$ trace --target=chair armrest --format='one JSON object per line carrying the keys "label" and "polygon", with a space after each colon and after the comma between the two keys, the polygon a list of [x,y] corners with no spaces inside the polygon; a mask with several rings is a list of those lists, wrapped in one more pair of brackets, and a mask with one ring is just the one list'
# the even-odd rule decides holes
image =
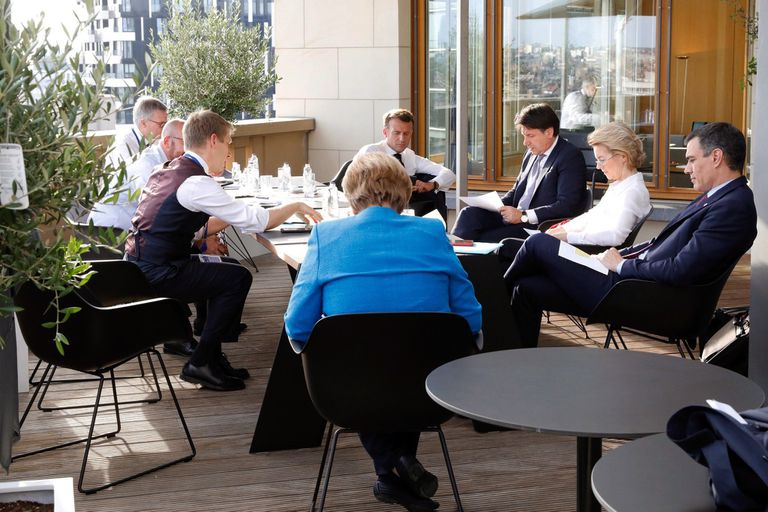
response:
{"label": "chair armrest", "polygon": [[104,335],[120,343],[139,343],[148,347],[170,341],[188,340],[192,339],[191,327],[186,315],[184,304],[174,299],[168,298],[154,298],[146,300],[123,304],[104,307],[94,306],[95,314],[91,317],[99,323],[95,328],[103,331]]}
{"label": "chair armrest", "polygon": [[556,219],[549,219],[542,222],[538,224],[537,229],[542,232],[544,232],[556,224],[557,224],[566,220],[570,220],[567,218],[560,218]]}

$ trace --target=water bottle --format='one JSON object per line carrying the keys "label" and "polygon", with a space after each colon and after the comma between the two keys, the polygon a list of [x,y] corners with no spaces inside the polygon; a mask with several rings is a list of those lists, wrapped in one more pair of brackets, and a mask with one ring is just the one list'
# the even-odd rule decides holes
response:
{"label": "water bottle", "polygon": [[303,169],[303,192],[305,198],[314,198],[315,194],[315,174],[312,169],[310,164],[306,163]]}
{"label": "water bottle", "polygon": [[233,183],[236,187],[239,187],[241,180],[242,174],[240,164],[237,162],[233,162],[231,169],[231,175]]}
{"label": "water bottle", "polygon": [[329,186],[328,191],[326,210],[329,217],[338,217],[339,211],[339,204],[338,191],[334,183],[332,181]]}
{"label": "water bottle", "polygon": [[252,154],[249,160],[249,189],[252,193],[256,193],[259,189],[259,164],[258,157],[254,154]]}
{"label": "water bottle", "polygon": [[285,163],[278,169],[279,189],[283,192],[287,192],[290,190],[291,180],[291,169],[289,163]]}

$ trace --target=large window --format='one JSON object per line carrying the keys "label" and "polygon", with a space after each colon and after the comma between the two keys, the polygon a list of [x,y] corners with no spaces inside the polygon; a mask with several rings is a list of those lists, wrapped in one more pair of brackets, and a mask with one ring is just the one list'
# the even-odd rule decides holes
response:
{"label": "large window", "polygon": [[[744,33],[733,13],[740,0],[724,2],[629,0],[468,0],[468,84],[469,176],[471,188],[506,189],[518,175],[524,148],[514,121],[515,114],[530,103],[547,102],[561,116],[562,136],[583,147],[589,166],[590,148],[584,141],[589,132],[610,121],[623,121],[635,130],[642,141],[647,160],[640,170],[655,197],[687,197],[692,194],[690,181],[683,171],[684,159],[683,137],[700,122],[723,120],[745,129],[746,93],[738,86],[744,72],[746,46]],[[419,127],[419,149],[452,167],[455,163],[457,0],[418,0],[415,32],[416,81],[414,95],[420,118],[427,120]],[[748,0],[741,0],[741,5],[748,10]]]}

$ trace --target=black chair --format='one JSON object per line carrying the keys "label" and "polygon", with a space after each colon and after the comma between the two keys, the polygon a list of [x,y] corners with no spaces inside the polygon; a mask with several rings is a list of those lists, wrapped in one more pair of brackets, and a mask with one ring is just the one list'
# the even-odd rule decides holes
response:
{"label": "black chair", "polygon": [[[147,298],[128,289],[123,294],[119,282],[115,281],[117,272],[109,272],[109,268],[123,267],[127,269],[136,268],[132,263],[116,260],[98,264],[97,272],[84,287],[58,298],[60,312],[74,307],[80,310],[58,325],[58,330],[69,342],[60,353],[54,340],[55,331],[42,324],[58,322],[57,313],[50,305],[55,296],[52,292],[42,291],[29,281],[21,286],[14,297],[15,305],[24,309],[18,313],[19,325],[29,350],[48,365],[40,381],[47,382],[49,373],[53,367],[65,368],[84,373],[97,378],[98,384],[89,431],[86,438],[71,441],[14,456],[13,460],[51,450],[86,442],[78,483],[78,491],[90,494],[180,462],[190,461],[195,455],[196,450],[161,356],[154,348],[156,344],[181,339],[191,335],[182,303],[168,298]],[[120,409],[115,382],[115,369],[142,354],[147,354],[154,374],[154,366],[149,355],[153,355],[159,363],[190,448],[190,453],[176,459],[119,479],[86,489],[83,484],[92,441],[99,438],[112,438],[121,431]],[[114,406],[117,428],[105,434],[93,435],[99,408],[107,405]],[[100,403],[105,377],[111,381],[113,400],[110,404]],[[23,424],[41,388],[37,386],[21,419]],[[95,303],[97,298],[110,304],[102,305]]]}
{"label": "black chair", "polygon": [[687,353],[691,360],[695,358],[692,352],[697,343],[697,339],[705,332],[711,320],[721,293],[736,263],[734,263],[719,277],[706,284],[684,287],[675,287],[651,281],[632,279],[623,280],[614,285],[587,318],[586,324],[603,323],[608,330],[603,348],[610,348],[611,342],[618,349],[617,337],[623,348],[627,348],[620,331],[642,335],[651,339],[675,345],[683,359]]}
{"label": "black chair", "polygon": [[321,480],[325,480],[318,509],[323,509],[338,438],[341,432],[376,431],[380,432],[433,431],[438,433],[454,497],[459,511],[463,511],[441,424],[453,415],[437,404],[426,394],[425,379],[432,370],[447,362],[472,354],[475,348],[472,335],[466,322],[461,316],[447,313],[372,313],[328,316],[317,322],[307,343],[300,352],[309,396],[319,414],[332,424],[328,432],[310,510],[315,511]]}
{"label": "black chair", "polygon": [[342,165],[336,175],[328,182],[325,184],[330,185],[332,182],[340,192],[343,192],[342,181],[350,164],[352,163],[352,160],[348,160]]}

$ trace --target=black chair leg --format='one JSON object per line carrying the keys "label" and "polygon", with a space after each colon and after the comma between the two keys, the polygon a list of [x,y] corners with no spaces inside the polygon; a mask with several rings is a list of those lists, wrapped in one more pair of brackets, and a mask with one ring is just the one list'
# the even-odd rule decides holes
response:
{"label": "black chair leg", "polygon": [[438,434],[440,439],[441,447],[445,461],[453,494],[457,507],[458,512],[463,512],[463,506],[462,506],[455,477],[450,459],[444,434],[441,427],[438,427],[434,429]]}
{"label": "black chair leg", "polygon": [[347,429],[337,428],[334,433],[331,440],[331,444],[329,449],[330,453],[325,470],[324,483],[322,493],[320,496],[320,502],[318,512],[322,512],[323,510],[329,484],[335,452],[339,436],[342,431],[347,431]]}
{"label": "black chair leg", "polygon": [[[99,385],[89,434],[78,484],[78,490],[86,494],[92,494],[102,490],[159,470],[181,462],[186,462],[192,459],[197,453],[190,433],[168,374],[167,369],[161,356],[157,350],[153,349],[147,352],[148,361],[154,372],[154,366],[149,354],[154,354],[160,364],[167,385],[191,450],[190,454],[137,473],[96,487],[85,489],[82,484],[89,454],[92,434],[96,421],[103,384],[103,375]],[[115,407],[116,419],[119,433],[121,425],[119,411],[119,404],[113,370],[109,370],[113,392],[113,403]]]}
{"label": "black chair leg", "polygon": [[620,331],[618,330],[616,330],[616,334],[618,337],[623,349],[626,350],[628,350],[628,348],[624,341]]}
{"label": "black chair leg", "polygon": [[[47,380],[42,379],[36,382],[33,379],[42,361],[39,360],[32,373],[29,380],[31,386],[38,386],[44,383],[43,391],[38,401],[37,408],[42,411],[47,412],[59,410],[78,409],[91,407],[91,405],[84,405],[64,406],[54,407],[44,406],[43,402],[48,390],[49,384],[68,383],[91,382],[99,380],[95,378],[54,379],[53,375],[57,369],[55,365]],[[153,368],[149,354],[145,353],[151,369],[154,382],[154,397],[127,401],[122,402],[122,405],[136,404],[145,403],[149,404],[159,402],[162,398],[162,394],[157,375]],[[138,375],[127,375],[116,377],[118,379],[146,378],[147,376],[142,361],[141,355],[136,358],[139,365],[140,371]],[[102,405],[113,405],[111,403]]]}
{"label": "black chair leg", "polygon": [[329,424],[325,442],[324,445],[324,449],[317,477],[314,491],[310,508],[310,512],[314,512],[321,482],[329,448],[334,425]]}
{"label": "black chair leg", "polygon": [[[41,453],[58,449],[89,441],[90,437],[80,439],[59,444],[15,455],[11,459],[12,461]],[[37,398],[37,396],[41,388],[37,386],[27,405],[20,421],[19,428],[21,430],[29,413]],[[118,433],[120,429],[93,437],[93,439],[107,438],[112,437]],[[48,364],[42,375],[41,381],[46,381],[48,377],[48,373],[54,365]]]}

